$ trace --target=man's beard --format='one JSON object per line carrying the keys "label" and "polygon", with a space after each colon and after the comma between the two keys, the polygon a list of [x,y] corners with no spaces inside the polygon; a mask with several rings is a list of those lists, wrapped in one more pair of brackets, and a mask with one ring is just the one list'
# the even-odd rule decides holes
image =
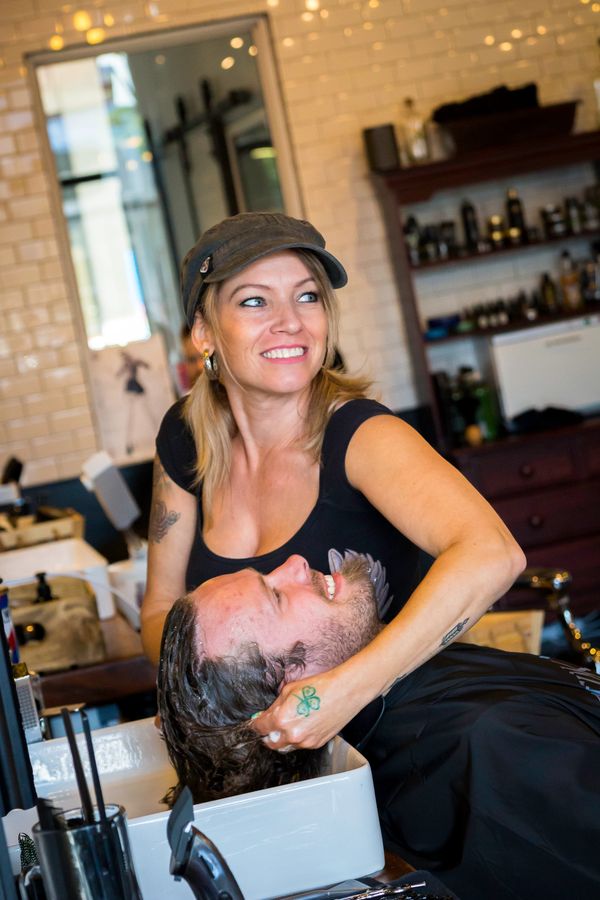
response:
{"label": "man's beard", "polygon": [[373,560],[364,556],[346,553],[343,558],[339,557],[332,569],[342,575],[352,590],[350,597],[339,604],[339,609],[334,610],[330,621],[321,634],[317,642],[308,648],[307,670],[312,662],[322,668],[332,668],[354,655],[371,642],[383,627],[378,615],[374,584],[371,577]]}

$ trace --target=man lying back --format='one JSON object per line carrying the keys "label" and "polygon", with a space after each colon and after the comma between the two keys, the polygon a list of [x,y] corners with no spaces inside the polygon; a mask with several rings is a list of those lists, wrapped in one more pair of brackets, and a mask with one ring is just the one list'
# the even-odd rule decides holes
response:
{"label": "man lying back", "polygon": [[[372,768],[384,843],[417,867],[434,870],[462,899],[596,897],[600,883],[600,815],[600,677],[552,660],[455,643],[398,681],[364,715],[352,732]],[[298,749],[294,743],[294,722],[320,716],[321,705],[317,676],[350,658],[377,635],[386,601],[385,573],[372,559],[330,552],[333,575],[311,571],[302,557],[293,557],[265,577],[250,569],[210,580],[174,604],[165,625],[159,675],[159,711],[168,752],[180,782],[169,799],[186,783],[198,802],[311,777],[320,772],[322,751]],[[264,732],[271,713],[264,713],[277,697],[285,696],[289,712],[285,733]]]}

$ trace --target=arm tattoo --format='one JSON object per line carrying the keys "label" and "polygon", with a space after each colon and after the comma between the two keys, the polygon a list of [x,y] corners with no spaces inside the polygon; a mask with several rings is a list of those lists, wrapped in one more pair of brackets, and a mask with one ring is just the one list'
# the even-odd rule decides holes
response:
{"label": "arm tattoo", "polygon": [[174,511],[167,510],[166,504],[161,500],[157,500],[153,505],[150,518],[149,529],[149,540],[153,543],[159,543],[166,535],[169,530],[179,519],[181,514]]}
{"label": "arm tattoo", "polygon": [[308,717],[312,711],[318,711],[320,708],[320,699],[316,693],[316,690],[314,686],[304,686],[301,692],[302,696],[295,694],[292,695],[300,701],[296,708],[296,713],[301,716]]}
{"label": "arm tattoo", "polygon": [[442,638],[440,646],[445,646],[451,642],[456,636],[462,632],[469,620],[467,617],[466,619],[458,623]]}

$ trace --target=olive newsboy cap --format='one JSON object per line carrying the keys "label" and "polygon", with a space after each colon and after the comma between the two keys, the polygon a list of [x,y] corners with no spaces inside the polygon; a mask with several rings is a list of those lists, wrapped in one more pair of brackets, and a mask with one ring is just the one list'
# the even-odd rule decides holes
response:
{"label": "olive newsboy cap", "polygon": [[194,316],[200,304],[203,292],[208,284],[221,281],[240,271],[251,263],[264,256],[277,251],[298,249],[310,252],[317,256],[323,265],[333,288],[343,287],[347,282],[347,275],[341,263],[325,249],[325,238],[308,222],[277,213],[257,212],[247,212],[230,217],[207,230],[185,256],[181,269],[181,290],[184,312],[189,326],[193,326]]}

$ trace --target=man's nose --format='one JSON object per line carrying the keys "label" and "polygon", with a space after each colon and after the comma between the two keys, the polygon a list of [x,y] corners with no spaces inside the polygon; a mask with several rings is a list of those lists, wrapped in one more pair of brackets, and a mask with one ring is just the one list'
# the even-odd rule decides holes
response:
{"label": "man's nose", "polygon": [[279,567],[271,573],[270,577],[280,583],[288,582],[306,584],[311,583],[311,571],[308,562],[301,556],[296,554],[289,557],[282,566]]}

